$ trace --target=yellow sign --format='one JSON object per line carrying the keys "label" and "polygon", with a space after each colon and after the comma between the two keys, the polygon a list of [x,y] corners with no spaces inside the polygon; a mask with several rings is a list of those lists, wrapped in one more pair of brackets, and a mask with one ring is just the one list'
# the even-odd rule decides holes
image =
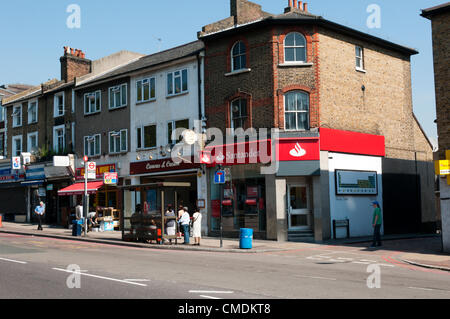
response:
{"label": "yellow sign", "polygon": [[446,159],[449,160],[450,160],[450,150],[446,150]]}
{"label": "yellow sign", "polygon": [[440,161],[435,161],[435,174],[438,175],[450,175],[450,160],[438,160]]}

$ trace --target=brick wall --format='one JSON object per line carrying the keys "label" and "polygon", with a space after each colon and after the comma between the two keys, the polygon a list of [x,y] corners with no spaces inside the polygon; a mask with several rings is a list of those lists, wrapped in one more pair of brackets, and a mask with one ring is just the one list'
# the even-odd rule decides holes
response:
{"label": "brick wall", "polygon": [[[410,160],[414,160],[414,152],[418,151],[427,154],[426,160],[432,161],[431,146],[427,143],[415,143],[415,128],[417,124],[413,116],[412,101],[410,59],[406,56],[363,42],[346,37],[322,28],[319,33],[320,57],[320,104],[320,122],[322,126],[338,129],[382,135],[386,136],[386,157]],[[355,44],[364,48],[364,67],[366,72],[360,72],[356,70],[355,55]]]}
{"label": "brick wall", "polygon": [[439,141],[439,155],[440,159],[445,159],[445,150],[450,150],[450,92],[449,88],[450,82],[450,71],[449,73],[450,57],[449,53],[450,49],[450,40],[449,36],[450,32],[450,12],[446,12],[432,17],[432,30],[434,61],[435,84],[436,96],[437,122]]}
{"label": "brick wall", "polygon": [[61,80],[67,82],[73,81],[75,77],[79,77],[87,74],[91,72],[91,61],[87,59],[74,56],[69,54],[66,54],[60,58],[61,66]]}

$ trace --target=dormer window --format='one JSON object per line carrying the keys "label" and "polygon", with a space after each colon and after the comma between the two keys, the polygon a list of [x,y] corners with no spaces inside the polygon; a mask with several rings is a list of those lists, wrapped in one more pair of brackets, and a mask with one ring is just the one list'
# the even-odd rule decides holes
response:
{"label": "dormer window", "polygon": [[285,58],[285,63],[306,63],[307,58],[306,49],[306,41],[305,37],[301,34],[297,32],[292,32],[287,35],[284,42]]}
{"label": "dormer window", "polygon": [[242,70],[246,68],[247,67],[246,54],[246,48],[245,44],[241,41],[238,41],[233,47],[231,53],[231,70],[234,71]]}

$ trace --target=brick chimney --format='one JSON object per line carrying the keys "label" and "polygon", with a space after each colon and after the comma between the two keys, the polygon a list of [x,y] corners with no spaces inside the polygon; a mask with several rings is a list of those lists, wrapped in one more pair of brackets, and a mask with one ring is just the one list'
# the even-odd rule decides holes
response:
{"label": "brick chimney", "polygon": [[308,12],[308,3],[303,3],[303,1],[291,0],[289,0],[288,2],[288,6],[289,7],[285,8],[285,13],[292,12],[297,12],[304,13]]}
{"label": "brick chimney", "polygon": [[243,24],[258,20],[267,16],[267,13],[263,12],[261,5],[245,0],[230,0],[230,16],[235,18],[235,25]]}
{"label": "brick chimney", "polygon": [[91,65],[92,61],[85,58],[85,53],[81,50],[65,46],[64,49],[64,55],[60,58],[61,66],[61,80],[67,82],[73,81],[75,77],[79,77],[87,74],[91,72]]}

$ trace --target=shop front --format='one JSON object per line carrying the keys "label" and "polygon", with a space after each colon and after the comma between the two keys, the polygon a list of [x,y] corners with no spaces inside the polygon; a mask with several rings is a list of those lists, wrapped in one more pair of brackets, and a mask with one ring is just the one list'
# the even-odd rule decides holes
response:
{"label": "shop front", "polygon": [[9,167],[0,168],[0,200],[2,204],[0,212],[3,217],[3,221],[18,221],[25,222],[27,215],[27,195],[26,188],[21,184],[25,179],[25,173],[22,171],[12,170],[9,163]]}

